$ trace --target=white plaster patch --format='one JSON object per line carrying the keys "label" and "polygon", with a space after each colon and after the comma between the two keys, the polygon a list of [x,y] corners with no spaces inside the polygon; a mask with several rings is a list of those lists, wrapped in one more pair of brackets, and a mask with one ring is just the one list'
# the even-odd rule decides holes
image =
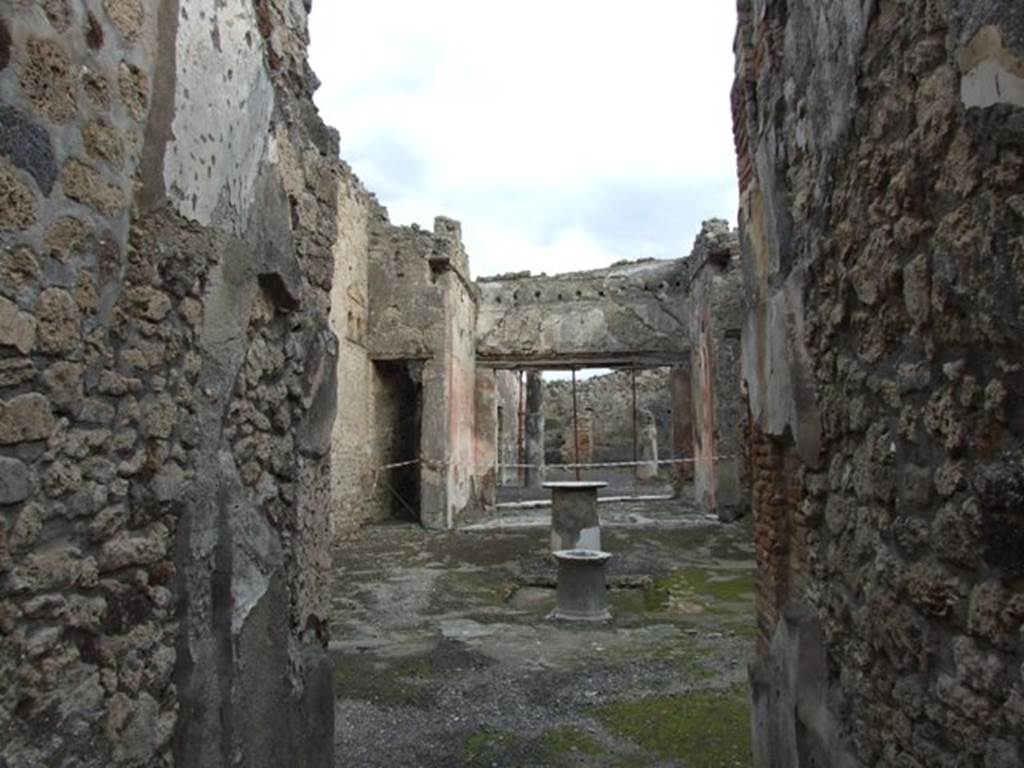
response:
{"label": "white plaster patch", "polygon": [[602,340],[608,339],[610,335],[605,312],[598,308],[583,309],[571,308],[563,314],[552,314],[543,318],[541,338],[551,347],[569,349],[585,349],[589,347],[598,347]]}
{"label": "white plaster patch", "polygon": [[978,30],[970,42],[959,51],[958,56],[961,73],[961,100],[966,107],[985,108],[1000,104],[1024,106],[1024,62],[1004,45],[1001,31],[998,26],[988,25]]}
{"label": "white plaster patch", "polygon": [[581,529],[575,537],[552,530],[551,535],[551,547],[553,551],[579,549],[601,551],[601,541],[600,526]]}
{"label": "white plaster patch", "polygon": [[274,100],[274,91],[265,68],[263,42],[250,0],[181,0],[176,53],[175,105],[172,134],[164,160],[164,177],[168,194],[182,215],[208,226],[224,192],[231,208],[230,221],[236,232],[244,227],[259,167],[266,146]]}
{"label": "white plaster patch", "polygon": [[963,75],[961,82],[961,98],[964,105],[969,108],[975,107],[984,108],[1000,104],[1006,104],[1024,107],[1024,79],[1010,71],[995,59],[988,59],[978,64],[975,68]]}

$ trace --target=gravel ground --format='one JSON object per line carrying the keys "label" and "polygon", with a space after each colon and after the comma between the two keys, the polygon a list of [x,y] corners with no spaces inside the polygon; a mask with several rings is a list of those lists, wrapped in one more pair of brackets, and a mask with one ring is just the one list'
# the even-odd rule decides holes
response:
{"label": "gravel ground", "polygon": [[337,682],[336,728],[337,766],[444,766],[684,766],[694,768],[750,765],[745,665],[753,642],[753,550],[749,523],[726,526],[680,512],[679,503],[602,505],[603,547],[615,554],[608,568],[613,621],[592,625],[567,624],[546,619],[554,603],[554,571],[542,512],[523,526],[440,533],[399,525],[365,528],[342,543],[337,552],[332,652]]}

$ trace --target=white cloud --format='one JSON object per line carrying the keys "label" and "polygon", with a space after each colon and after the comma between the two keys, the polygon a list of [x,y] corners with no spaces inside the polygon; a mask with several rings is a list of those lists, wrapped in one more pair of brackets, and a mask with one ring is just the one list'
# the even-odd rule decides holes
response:
{"label": "white cloud", "polygon": [[539,244],[498,223],[484,222],[472,233],[477,247],[471,254],[473,258],[473,269],[476,274],[492,274],[510,270],[517,271],[528,270],[536,274],[542,273],[555,274],[586,269],[610,264],[621,258],[615,253],[608,250],[589,233],[580,227],[570,227],[556,232],[550,242]]}
{"label": "white cloud", "polygon": [[598,0],[522,0],[514,4],[441,0],[429,3],[388,0],[358,4],[316,0],[311,18],[312,63],[324,85],[316,98],[327,121],[339,129],[343,156],[389,209],[395,222],[429,224],[436,213],[460,217],[476,274],[567,264],[579,269],[647,255],[672,256],[686,252],[702,218],[711,215],[735,216],[735,173],[729,104],[735,12],[731,3],[670,3],[663,0],[636,0],[628,4]]}

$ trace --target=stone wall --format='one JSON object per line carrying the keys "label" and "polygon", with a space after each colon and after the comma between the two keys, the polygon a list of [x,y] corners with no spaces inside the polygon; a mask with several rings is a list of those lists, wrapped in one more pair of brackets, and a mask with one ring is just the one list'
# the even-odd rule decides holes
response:
{"label": "stone wall", "polygon": [[337,342],[327,323],[339,179],[336,137],[323,127],[310,100],[315,81],[306,62],[306,6],[298,0],[183,0],[161,3],[136,0],[8,0],[0,4],[0,694],[3,765],[211,766],[333,765],[332,681],[325,660],[330,436],[334,410]]}
{"label": "stone wall", "polygon": [[[476,388],[475,330],[477,313],[477,292],[469,279],[468,258],[462,244],[459,223],[439,216],[432,232],[413,227],[392,226],[384,215],[378,215],[371,223],[368,263],[368,353],[372,361],[422,361],[422,409],[419,494],[422,523],[429,527],[450,527],[475,510],[477,489],[475,484],[477,439],[475,434]],[[380,434],[370,434],[367,439],[380,444]],[[352,407],[365,407],[358,399]]]}
{"label": "stone wall", "polygon": [[501,419],[500,428],[496,437],[501,464],[506,465],[501,474],[500,481],[502,485],[518,485],[522,475],[522,467],[511,466],[523,463],[520,458],[525,446],[521,443],[520,434],[523,430],[522,410],[525,406],[525,387],[520,377],[520,372],[500,369],[494,371],[497,388],[497,406],[501,409],[496,417]]}
{"label": "stone wall", "polygon": [[1021,336],[1024,283],[1024,6],[1015,0],[913,0],[831,4],[741,0],[733,102],[740,178],[742,247],[747,313],[743,336],[743,365],[755,431],[755,525],[760,573],[761,649],[753,669],[757,766],[1014,766],[1022,764],[1024,724],[1024,520],[1020,515],[1024,480],[1024,350]]}
{"label": "stone wall", "polygon": [[[737,267],[739,256],[738,234],[723,220],[705,221],[690,256],[676,260],[623,262],[604,269],[550,276],[517,273],[481,279],[476,351],[481,364],[535,370],[570,366],[672,368],[654,386],[649,408],[640,404],[641,459],[654,459],[648,421],[657,427],[657,456],[691,459],[671,473],[679,486],[693,482],[697,502],[706,511],[729,521],[744,514],[750,507],[747,397],[741,382],[741,331],[744,320],[743,274]],[[625,373],[580,384],[579,393],[593,388],[595,403],[579,402],[579,460],[596,462],[633,460],[632,392]],[[569,384],[548,387],[550,405],[546,406],[545,453],[549,464],[572,462],[576,451]],[[655,471],[652,463],[643,472]]]}
{"label": "stone wall", "polygon": [[339,180],[334,258],[335,270],[331,294],[331,326],[340,343],[337,380],[339,407],[331,441],[332,489],[331,522],[334,534],[342,533],[370,520],[382,518],[391,507],[388,499],[376,494],[381,490],[374,471],[379,467],[392,462],[391,442],[377,431],[375,404],[379,400],[381,386],[368,349],[369,265],[371,222],[386,215],[349,169],[345,168]]}
{"label": "stone wall", "polygon": [[[597,462],[633,461],[634,455],[632,371],[620,370],[577,381],[577,405],[581,414],[589,410],[600,416],[594,420],[591,437],[593,460]],[[674,430],[669,368],[638,369],[636,379],[638,431],[652,417],[657,429],[659,457],[672,458]],[[573,410],[571,381],[553,380],[545,383],[544,402],[546,456],[549,464],[573,462]]]}
{"label": "stone wall", "polygon": [[[362,442],[371,458],[365,477],[364,495],[355,500],[350,514],[341,520],[341,531],[360,523],[393,519],[420,522],[422,508],[421,487],[422,467],[417,462],[421,454],[422,439],[423,377],[424,363],[420,361],[379,361],[370,365],[372,382],[367,401],[353,401],[350,407],[370,413],[369,432],[357,432],[354,437]],[[334,507],[335,514],[344,513],[345,509]]]}
{"label": "stone wall", "polygon": [[625,262],[605,269],[551,276],[520,274],[478,280],[480,296],[477,350],[481,362],[497,364],[527,364],[535,368],[560,367],[573,362],[595,366],[613,363],[673,364],[686,358],[689,350],[685,306],[688,275],[686,259]]}
{"label": "stone wall", "polygon": [[[671,456],[690,459],[694,456],[694,430],[693,385],[690,367],[685,365],[671,367],[669,378],[674,426],[672,433],[673,443]],[[676,484],[681,487],[692,483],[694,478],[694,464],[692,460],[679,464],[675,469]]]}
{"label": "stone wall", "polygon": [[735,233],[724,220],[704,221],[690,257],[691,281],[689,290],[691,318],[689,325],[692,350],[691,391],[697,395],[693,402],[694,497],[705,509],[715,510],[721,519],[730,520],[744,515],[749,510],[748,414],[745,394],[742,389],[740,338],[744,315],[742,272],[739,267],[739,244]]}
{"label": "stone wall", "polygon": [[[338,394],[342,406],[332,439],[332,523],[337,535],[366,523],[396,517],[417,519],[430,526],[446,526],[464,511],[474,496],[473,475],[476,464],[474,435],[476,376],[473,345],[476,303],[475,294],[467,277],[468,263],[457,222],[438,217],[433,231],[391,225],[386,211],[346,168],[339,192],[331,318],[336,333],[342,338],[338,367]],[[419,467],[388,467],[422,459]]]}
{"label": "stone wall", "polygon": [[[468,278],[468,261],[462,248],[459,224],[450,220],[441,220],[449,239],[447,258],[440,276],[445,284],[447,302],[446,309],[447,334],[445,353],[448,368],[446,376],[447,389],[445,406],[448,417],[447,431],[448,445],[445,452],[445,525],[450,528],[458,523],[467,522],[479,511],[476,454],[475,416],[476,380],[476,343],[477,299],[475,288]],[[434,437],[425,432],[427,440]]]}

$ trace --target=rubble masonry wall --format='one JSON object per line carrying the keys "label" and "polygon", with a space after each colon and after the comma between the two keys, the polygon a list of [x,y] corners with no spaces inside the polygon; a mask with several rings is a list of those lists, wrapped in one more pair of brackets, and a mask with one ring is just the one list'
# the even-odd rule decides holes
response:
{"label": "rubble masonry wall", "polygon": [[1024,570],[1024,374],[1021,326],[1024,316],[1024,9],[1016,0],[937,0],[836,3],[741,1],[733,101],[741,196],[740,220],[747,313],[743,336],[743,369],[753,417],[755,527],[759,565],[760,652],[754,667],[755,751],[758,766],[1015,766],[1024,758]]}
{"label": "rubble masonry wall", "polygon": [[551,276],[510,275],[478,281],[480,296],[477,348],[482,365],[490,361],[529,364],[541,368],[546,361],[557,365],[641,361],[653,365],[674,363],[684,359],[687,352],[685,300],[687,276],[686,259],[626,263],[600,270]]}
{"label": "rubble masonry wall", "polygon": [[315,80],[306,61],[306,4],[297,0],[44,0],[3,0],[0,7],[0,716],[5,766],[114,766],[333,765],[333,694],[326,654],[330,435],[335,406],[337,342],[327,323],[340,177],[336,135],[324,128],[311,102]]}

